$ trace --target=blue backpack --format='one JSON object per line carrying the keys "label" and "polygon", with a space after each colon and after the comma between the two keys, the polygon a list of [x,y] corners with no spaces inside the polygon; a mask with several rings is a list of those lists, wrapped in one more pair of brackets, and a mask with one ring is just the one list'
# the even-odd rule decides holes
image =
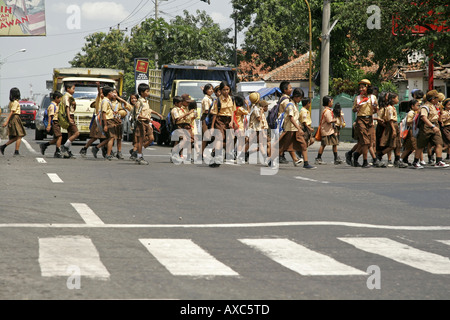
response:
{"label": "blue backpack", "polygon": [[284,97],[281,97],[276,105],[270,110],[269,110],[267,118],[267,122],[270,129],[275,129],[277,128],[277,124],[279,108],[281,104],[285,99],[289,99],[290,98],[286,96],[282,96]]}
{"label": "blue backpack", "polygon": [[175,123],[172,118],[172,113],[170,109],[169,113],[166,118],[166,128],[170,135],[172,134],[175,129]]}
{"label": "blue backpack", "polygon": [[[48,113],[48,109],[49,108],[45,109],[43,119],[43,123],[45,128],[49,127],[48,126],[49,120]],[[54,114],[56,111],[56,103],[55,105],[52,101],[51,105],[54,105]]]}
{"label": "blue backpack", "polygon": [[278,129],[280,133],[284,131],[284,125],[286,109],[291,105],[295,107],[293,103],[288,103],[286,106],[285,110],[280,116],[277,120],[277,123]]}

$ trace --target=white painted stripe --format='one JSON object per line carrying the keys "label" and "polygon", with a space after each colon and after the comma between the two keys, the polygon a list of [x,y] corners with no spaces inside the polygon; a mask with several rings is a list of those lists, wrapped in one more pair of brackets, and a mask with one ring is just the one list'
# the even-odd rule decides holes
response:
{"label": "white painted stripe", "polygon": [[48,176],[53,183],[63,183],[63,181],[57,174],[53,173],[47,173]]}
{"label": "white painted stripe", "polygon": [[312,182],[317,183],[325,184],[329,184],[331,182],[325,181],[320,181],[313,179],[304,177],[296,176],[295,179],[300,180]]}
{"label": "white painted stripe", "polygon": [[25,145],[28,150],[32,153],[35,154],[39,154],[39,152],[35,151],[28,142],[29,141],[26,141],[23,137],[21,141],[22,141]]}
{"label": "white painted stripe", "polygon": [[450,226],[400,226],[378,225],[330,221],[293,221],[291,222],[277,222],[255,223],[207,224],[104,224],[100,225],[72,224],[46,223],[20,223],[0,224],[0,228],[82,228],[91,227],[125,229],[127,228],[136,229],[142,228],[143,229],[149,228],[156,229],[179,228],[184,229],[196,229],[247,228],[287,227],[316,226],[339,226],[353,228],[391,230],[425,231],[450,231]]}
{"label": "white painted stripe", "polygon": [[42,164],[46,164],[47,163],[45,159],[43,158],[36,158],[37,162]]}
{"label": "white painted stripe", "polygon": [[367,275],[367,273],[339,262],[328,256],[314,251],[287,239],[240,239],[241,242],[261,252],[273,260],[289,269],[302,275],[309,276],[342,275]]}
{"label": "white painted stripe", "polygon": [[79,275],[82,276],[104,280],[108,279],[110,275],[106,268],[100,260],[99,253],[90,239],[82,237],[59,237],[55,238],[43,238],[39,239],[39,262],[42,276],[47,277],[59,277],[57,276],[67,277],[74,276],[73,267],[80,271]]}
{"label": "white painted stripe", "polygon": [[450,240],[437,240],[437,241],[450,246]]}
{"label": "white painted stripe", "polygon": [[337,238],[340,240],[350,244],[361,250],[380,255],[421,270],[434,274],[450,274],[450,259],[436,254],[423,251],[387,238]]}
{"label": "white painted stripe", "polygon": [[71,204],[74,208],[80,215],[87,225],[93,226],[104,225],[103,221],[85,204],[79,203],[71,203]]}
{"label": "white painted stripe", "polygon": [[189,239],[140,239],[140,241],[155,258],[172,274],[178,276],[208,277],[209,276],[238,276],[238,274],[230,268],[220,262]]}

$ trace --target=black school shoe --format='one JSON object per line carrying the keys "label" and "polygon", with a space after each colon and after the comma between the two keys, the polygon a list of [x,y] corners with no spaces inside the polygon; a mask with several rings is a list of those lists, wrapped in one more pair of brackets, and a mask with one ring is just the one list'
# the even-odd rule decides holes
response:
{"label": "black school shoe", "polygon": [[4,154],[4,150],[5,152],[6,145],[1,145],[0,147],[0,151],[3,156]]}

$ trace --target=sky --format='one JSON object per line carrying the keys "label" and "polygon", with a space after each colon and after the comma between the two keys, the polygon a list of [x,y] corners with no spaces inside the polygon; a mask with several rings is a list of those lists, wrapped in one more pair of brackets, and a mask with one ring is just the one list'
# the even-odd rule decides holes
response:
{"label": "sky", "polygon": [[[132,27],[138,24],[145,19],[155,16],[155,0],[135,0],[87,1],[75,0],[69,1],[45,0],[47,35],[39,37],[0,37],[0,107],[5,107],[9,101],[9,90],[14,87],[19,87],[22,97],[35,96],[36,102],[40,103],[42,96],[50,92],[46,88],[46,81],[52,79],[53,68],[64,67],[70,67],[69,63],[85,44],[85,37],[94,32],[108,32],[111,27],[117,28],[120,22],[120,29],[128,28],[128,36]],[[195,14],[196,10],[204,10],[223,28],[234,28],[234,24],[230,16],[232,12],[231,1],[223,0],[210,0],[210,4],[197,0],[158,0],[158,16],[168,21],[187,10],[191,14]],[[26,52],[17,52],[22,49],[26,49]]]}

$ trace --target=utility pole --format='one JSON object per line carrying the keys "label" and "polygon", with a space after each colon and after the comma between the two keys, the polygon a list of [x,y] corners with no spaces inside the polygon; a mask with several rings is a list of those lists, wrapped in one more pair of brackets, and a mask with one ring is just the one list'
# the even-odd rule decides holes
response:
{"label": "utility pole", "polygon": [[323,111],[322,101],[324,96],[328,95],[329,91],[329,70],[330,48],[330,27],[331,5],[331,0],[324,0],[323,8],[322,29],[321,59],[320,76],[320,99],[319,104],[320,108],[319,119],[320,122],[321,115]]}
{"label": "utility pole", "polygon": [[[158,18],[158,0],[155,0],[155,20],[159,19]],[[158,69],[158,64],[159,60],[158,53],[156,50],[155,55],[155,68]]]}

